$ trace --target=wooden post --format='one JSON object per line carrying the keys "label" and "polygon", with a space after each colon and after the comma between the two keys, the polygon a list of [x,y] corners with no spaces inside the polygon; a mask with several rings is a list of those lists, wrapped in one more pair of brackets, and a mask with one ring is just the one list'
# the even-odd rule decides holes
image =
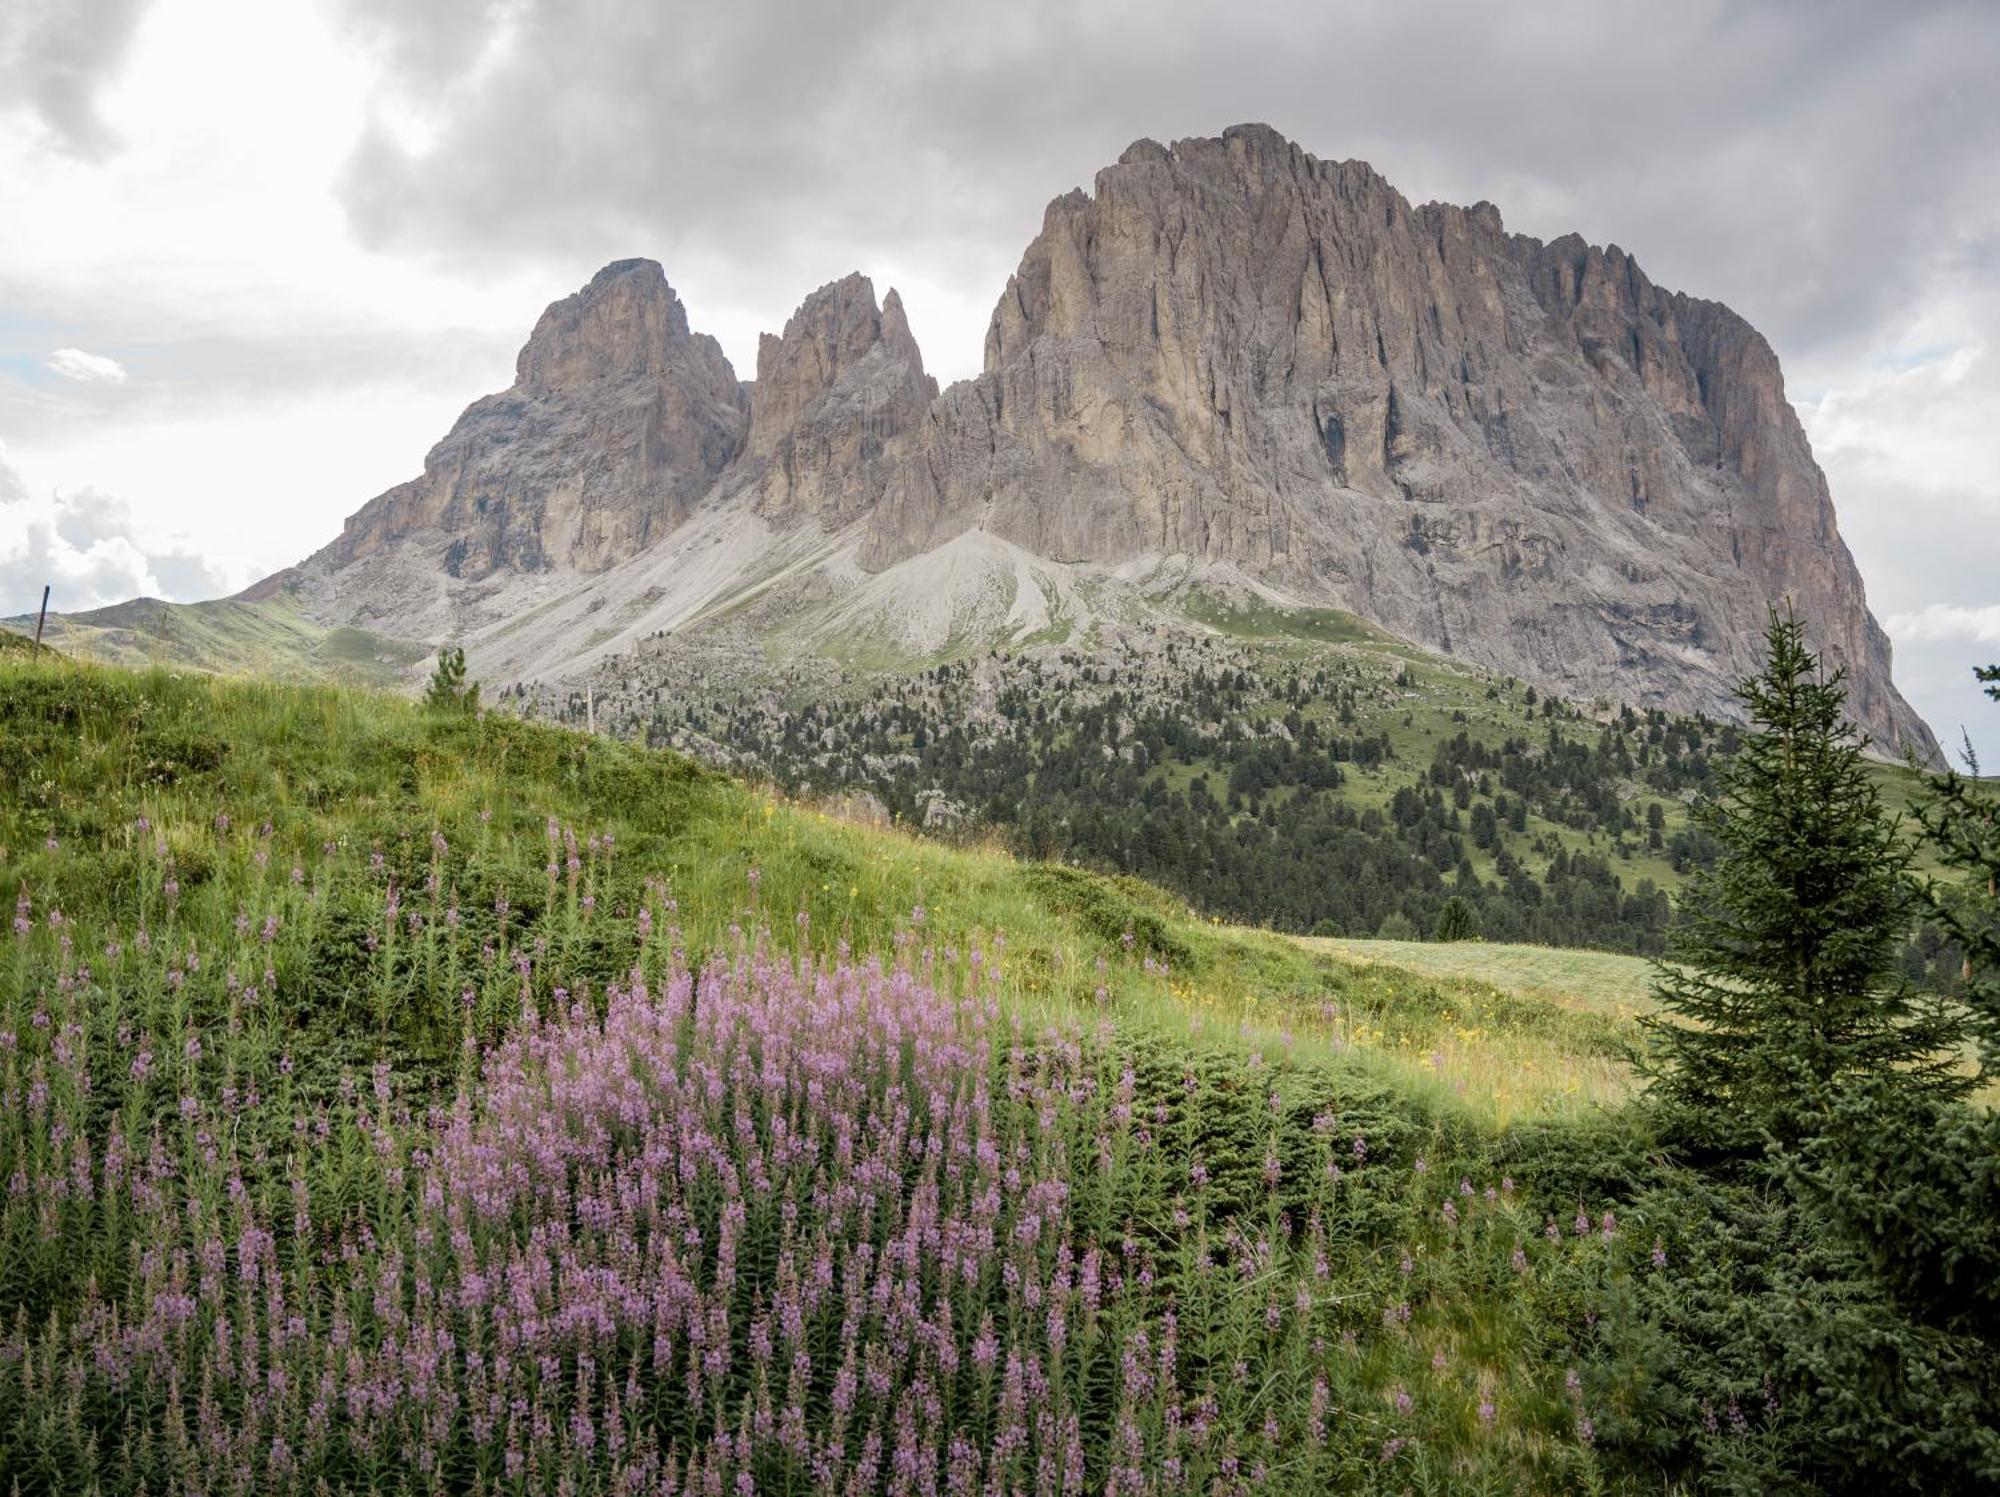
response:
{"label": "wooden post", "polygon": [[46,584],[37,623],[34,640],[36,651],[40,650],[42,638],[51,592],[52,584]]}
{"label": "wooden post", "polygon": [[594,688],[587,684],[586,689],[586,732],[594,736]]}

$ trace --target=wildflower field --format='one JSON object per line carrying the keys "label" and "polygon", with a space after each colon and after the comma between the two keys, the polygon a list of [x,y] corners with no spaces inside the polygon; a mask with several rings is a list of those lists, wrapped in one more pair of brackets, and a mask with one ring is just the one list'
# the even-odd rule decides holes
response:
{"label": "wildflower field", "polygon": [[[0,668],[0,899],[12,917],[0,970],[0,1489],[10,1492],[974,1493],[1655,1490],[1635,1427],[1647,1373],[1610,1335],[1682,1248],[1614,1191],[1645,1142],[1621,1114],[1624,1031],[1614,1018],[1208,926],[1146,886],[848,827],[662,754],[495,716],[435,713],[373,694],[18,662]],[[1747,1439],[1769,1413],[1729,1404]]]}

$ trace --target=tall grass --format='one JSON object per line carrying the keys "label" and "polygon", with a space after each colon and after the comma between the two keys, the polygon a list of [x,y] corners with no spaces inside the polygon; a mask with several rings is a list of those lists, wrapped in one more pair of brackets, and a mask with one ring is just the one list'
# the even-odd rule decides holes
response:
{"label": "tall grass", "polygon": [[[661,879],[680,901],[691,950],[711,950],[747,915],[753,869],[763,907],[808,914],[804,942],[817,951],[883,949],[907,911],[924,906],[932,929],[960,941],[1005,931],[1015,999],[1049,1015],[1088,1020],[1107,1010],[1195,1041],[1330,1060],[1431,1093],[1440,1105],[1487,1123],[1578,1114],[1623,1101],[1628,1026],[1548,998],[1508,993],[1484,983],[1350,961],[1270,934],[1213,926],[1141,882],[1018,863],[994,851],[947,849],[890,829],[857,827],[732,782],[677,757],[497,717],[434,717],[371,691],[18,664],[0,667],[0,746],[23,771],[0,787],[0,895],[22,885],[49,889],[78,911],[103,901],[132,850],[131,821],[144,814],[186,853],[180,877],[194,899],[209,873],[208,823],[225,809],[241,828],[266,824],[295,857],[334,843],[344,858],[378,855],[418,882],[432,832],[480,854],[466,875],[507,894],[518,917],[536,915],[547,896],[545,830],[550,816],[583,838],[582,869],[602,901],[630,903],[645,878]],[[47,859],[39,845],[51,831],[89,858]],[[420,980],[397,1000],[420,1011],[433,996]]]}
{"label": "tall grass", "polygon": [[17,772],[0,790],[0,891],[14,919],[0,979],[0,1470],[23,1491],[647,1491],[1511,1490],[1602,1486],[1590,1433],[1622,1395],[1568,1377],[1589,1313],[1635,1269],[1628,1234],[1571,1183],[1504,1178],[1519,1150],[1413,1041],[1434,1045],[1487,1001],[1494,1031],[1550,1047],[1603,1040],[1551,1005],[1506,1008],[1487,990],[1356,973],[1277,941],[1205,928],[1145,887],[920,846],[774,803],[673,758],[502,720],[436,717],[359,693],[22,666],[0,670],[0,746]]}

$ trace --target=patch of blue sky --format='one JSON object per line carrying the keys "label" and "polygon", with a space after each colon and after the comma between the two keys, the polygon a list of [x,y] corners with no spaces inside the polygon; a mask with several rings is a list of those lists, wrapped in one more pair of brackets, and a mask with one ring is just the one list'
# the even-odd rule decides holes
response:
{"label": "patch of blue sky", "polygon": [[0,309],[0,372],[31,384],[44,385],[58,378],[47,366],[47,360],[55,348],[64,346],[58,327],[49,320]]}
{"label": "patch of blue sky", "polygon": [[1925,366],[1942,361],[1958,351],[1960,345],[1955,343],[1935,343],[1912,349],[1894,351],[1881,356],[1877,361],[1879,367],[1897,373],[1908,373]]}

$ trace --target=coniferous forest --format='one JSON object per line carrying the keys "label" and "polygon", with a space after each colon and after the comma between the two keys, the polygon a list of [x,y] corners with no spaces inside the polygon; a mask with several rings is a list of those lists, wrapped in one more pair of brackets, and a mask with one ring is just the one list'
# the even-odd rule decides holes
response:
{"label": "coniferous forest", "polygon": [[[1088,655],[1056,649],[949,662],[905,674],[795,667],[793,672],[692,673],[670,653],[619,662],[619,682],[591,705],[599,726],[767,779],[796,796],[862,796],[886,818],[947,841],[999,837],[1016,855],[1133,874],[1180,894],[1204,915],[1309,934],[1410,939],[1470,938],[1659,955],[1665,948],[1673,891],[1716,856],[1715,837],[1692,811],[1742,742],[1736,725],[1656,710],[1567,703],[1525,684],[1395,650],[1366,635],[1338,650],[1290,649],[1185,633]],[[1915,924],[1900,957],[1913,979],[1949,990],[1960,981],[1962,953],[1948,930],[1928,919]],[[583,724],[586,700],[576,691],[544,698],[517,687],[515,707]],[[1874,772],[1908,784],[1887,764]]]}
{"label": "coniferous forest", "polygon": [[[644,685],[645,665],[620,667],[640,679],[595,709],[612,728],[771,778],[792,794],[865,793],[892,819],[948,838],[997,834],[1018,854],[1129,872],[1182,893],[1208,915],[1320,934],[1429,936],[1454,896],[1473,913],[1475,932],[1491,939],[1657,953],[1668,917],[1667,885],[1711,855],[1707,837],[1686,820],[1686,805],[1736,739],[1728,725],[1662,713],[1606,712],[1600,721],[1517,682],[1459,681],[1466,705],[1438,711],[1430,671],[1374,654],[1293,662],[1187,635],[1166,645],[1097,658],[1059,651],[946,663],[907,676],[855,674],[838,690],[814,674],[750,691]],[[567,721],[582,722],[583,696],[570,692],[549,706]]]}

